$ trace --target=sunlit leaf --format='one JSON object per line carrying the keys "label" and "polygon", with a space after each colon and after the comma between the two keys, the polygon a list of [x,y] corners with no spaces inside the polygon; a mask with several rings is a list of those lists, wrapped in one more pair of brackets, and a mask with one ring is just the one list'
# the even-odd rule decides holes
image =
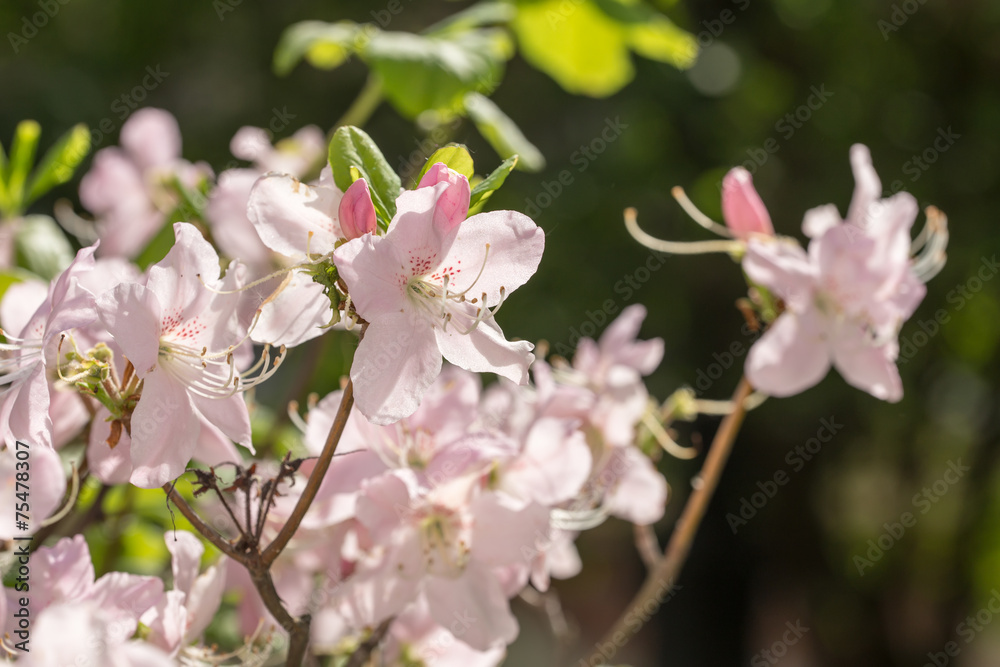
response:
{"label": "sunlit leaf", "polygon": [[550,76],[569,92],[597,97],[609,96],[633,79],[634,71],[630,55],[630,49],[643,56],[682,68],[692,65],[697,54],[697,44],[693,36],[674,25],[669,19],[645,4],[615,0],[523,0],[517,3],[518,15],[512,24],[525,59]]}
{"label": "sunlit leaf", "polygon": [[507,159],[487,177],[478,183],[472,188],[469,213],[473,214],[481,211],[493,193],[501,187],[505,181],[507,177],[515,167],[518,161],[518,156],[515,155]]}
{"label": "sunlit leaf", "polygon": [[437,163],[443,163],[451,169],[471,179],[474,174],[474,162],[468,150],[464,145],[456,144],[449,144],[438,149],[429,157],[416,178],[415,183],[419,183],[421,179],[432,166]]}
{"label": "sunlit leaf", "polygon": [[279,75],[286,75],[305,57],[313,66],[323,69],[333,69],[345,61],[364,40],[365,29],[357,24],[349,21],[334,23],[328,23],[317,21],[306,21],[289,26],[283,33],[275,50],[273,58],[273,69]]}
{"label": "sunlit leaf", "polygon": [[329,148],[329,158],[336,186],[344,192],[357,178],[364,178],[368,183],[380,224],[384,229],[395,214],[395,200],[401,190],[401,181],[371,137],[359,128],[351,126],[337,128]]}
{"label": "sunlit leaf", "polygon": [[59,185],[68,182],[79,165],[90,150],[91,136],[86,125],[79,123],[62,136],[46,153],[33,175],[28,190],[24,205],[28,205],[38,197]]}
{"label": "sunlit leaf", "polygon": [[428,37],[402,32],[383,32],[374,35],[360,54],[378,76],[383,85],[385,96],[402,115],[413,118],[428,110],[457,112],[461,110],[463,97],[470,92],[480,92],[490,94],[501,81],[506,61],[513,54],[513,47],[506,33],[498,29],[468,30],[446,37]]}

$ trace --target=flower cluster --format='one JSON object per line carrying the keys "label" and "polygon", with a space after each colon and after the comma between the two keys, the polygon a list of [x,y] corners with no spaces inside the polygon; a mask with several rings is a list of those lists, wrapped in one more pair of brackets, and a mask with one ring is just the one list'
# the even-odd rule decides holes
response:
{"label": "flower cluster", "polygon": [[[213,525],[191,524],[231,558],[202,569],[203,543],[190,532],[167,532],[173,587],[165,591],[161,578],[112,572],[98,579],[82,534],[39,548],[32,562],[31,605],[37,650],[17,662],[47,666],[82,659],[107,665],[204,665],[262,660],[273,648],[269,633],[307,636],[313,652],[346,656],[375,641],[386,664],[499,664],[519,630],[509,600],[581,572],[576,536],[614,516],[644,528],[663,518],[668,486],[656,465],[662,453],[697,455],[674,442],[667,422],[711,411],[684,389],[660,407],[643,384],[663,360],[663,340],[638,338],[647,310],[629,305],[598,340],[581,339],[573,358],[545,357],[546,346],[508,339],[495,318],[500,307],[539,268],[546,235],[529,217],[513,211],[479,211],[516,163],[511,159],[485,178],[475,178],[469,153],[454,145],[433,156],[406,189],[368,137],[355,127],[338,129],[327,164],[323,134],[312,126],[273,146],[264,130],[243,127],[232,140],[232,153],[251,164],[221,172],[183,160],[178,125],[167,112],[149,109],[135,113],[122,129],[122,147],[103,149],[81,184],[81,199],[94,215],[90,241],[49,281],[29,278],[7,287],[0,302],[0,486],[15,488],[23,469],[15,443],[31,443],[31,524],[15,530],[14,507],[3,505],[0,540],[47,529],[74,506],[80,474],[106,486],[162,487],[177,501],[173,483],[197,461],[198,497],[212,489]],[[899,329],[924,297],[923,282],[939,270],[948,234],[935,212],[924,234],[910,242],[917,203],[906,193],[884,199],[866,148],[855,145],[850,156],[858,185],[845,219],[831,205],[810,210],[803,224],[809,247],[778,235],[746,171],[732,170],[722,184],[723,227],[678,196],[701,224],[727,238],[694,244],[700,250],[726,250],[740,260],[751,287],[748,315],[768,328],[749,354],[745,374],[759,392],[784,397],[815,385],[833,365],[850,383],[882,399],[897,401],[903,393],[895,362]],[[357,343],[342,389],[312,400],[305,420],[291,404],[288,417],[301,429],[275,478],[258,477],[253,439],[254,388],[276,374],[290,350],[334,330]],[[205,633],[228,591],[238,593],[245,642],[235,653],[220,656]],[[680,252],[682,244],[648,241],[629,214],[629,229],[655,247]],[[235,467],[237,478],[220,485],[216,469]],[[10,590],[0,597],[0,616],[16,602]],[[484,386],[479,372],[498,376]],[[69,486],[63,464],[74,467]]]}

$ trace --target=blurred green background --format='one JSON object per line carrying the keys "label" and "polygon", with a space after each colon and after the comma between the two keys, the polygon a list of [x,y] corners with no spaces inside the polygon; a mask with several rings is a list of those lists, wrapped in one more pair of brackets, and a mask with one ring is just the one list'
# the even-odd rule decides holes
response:
{"label": "blurred green background", "polygon": [[[623,230],[621,211],[635,205],[643,228],[663,238],[705,238],[672,201],[670,187],[682,184],[701,209],[719,218],[718,183],[727,168],[741,163],[750,168],[779,232],[797,236],[803,211],[832,201],[845,212],[853,187],[847,152],[853,142],[867,143],[887,191],[894,183],[949,214],[951,234],[948,266],[931,283],[924,303],[902,332],[904,400],[891,406],[852,389],[835,374],[801,397],[769,401],[750,415],[673,598],[615,661],[639,665],[852,665],[1000,665],[1000,627],[986,605],[1000,587],[1000,421],[997,417],[1000,326],[996,257],[1000,195],[1000,2],[833,2],[829,0],[690,1],[657,3],[678,25],[696,34],[703,48],[698,63],[687,72],[636,56],[634,81],[607,98],[573,95],[516,55],[493,98],[542,151],[548,165],[540,174],[515,173],[489,206],[528,211],[547,232],[547,251],[538,275],[515,295],[499,319],[510,336],[547,341],[558,351],[603,322],[602,305],[645,304],[650,311],[642,335],[666,340],[665,361],[648,386],[662,400],[680,385],[698,386],[704,397],[727,398],[739,378],[742,355],[726,356],[734,341],[748,348],[733,301],[746,291],[739,270],[726,256],[673,257],[652,273],[641,270],[650,255]],[[287,2],[70,0],[15,54],[9,39],[40,6],[27,0],[0,2],[0,137],[6,143],[21,118],[41,121],[44,147],[76,122],[114,121],[96,148],[118,143],[120,96],[141,82],[149,66],[167,74],[141,104],[167,109],[180,120],[186,159],[207,161],[219,171],[232,161],[228,141],[241,125],[268,126],[278,115],[289,119],[279,138],[308,123],[330,128],[349,106],[368,75],[359,61],[327,73],[303,64],[281,79],[271,69],[272,52],[284,27],[305,19],[370,21],[387,3],[296,1]],[[560,659],[583,656],[624,606],[644,575],[627,525],[613,521],[579,539],[585,571],[558,586],[575,641]],[[414,124],[383,103],[365,126],[394,166],[404,161],[424,137]],[[554,644],[539,613],[521,606],[522,634],[507,664],[556,665]],[[418,31],[470,3],[403,0],[390,29]],[[661,461],[674,494],[658,533],[665,542],[701,461]],[[735,534],[728,519],[779,470],[790,478]],[[482,173],[501,160],[466,121],[452,137],[469,145]],[[843,426],[808,460],[793,451],[816,437],[824,422]],[[708,442],[718,422],[704,418],[680,433],[684,441]],[[56,197],[75,197],[79,177],[33,207],[47,213]],[[809,629],[787,652],[775,645],[796,622]],[[951,464],[969,467],[953,485],[942,481]],[[327,362],[336,370],[343,348],[326,345]],[[906,511],[917,520],[901,534],[895,524]],[[939,308],[948,316],[947,324],[931,325]],[[313,347],[295,351],[300,365]],[[954,640],[958,657],[942,653]]]}

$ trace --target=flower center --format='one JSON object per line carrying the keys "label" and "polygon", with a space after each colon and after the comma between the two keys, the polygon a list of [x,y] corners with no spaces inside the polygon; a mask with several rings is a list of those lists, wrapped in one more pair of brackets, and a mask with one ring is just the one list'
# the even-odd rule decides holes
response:
{"label": "flower center", "polygon": [[487,304],[488,294],[482,291],[479,296],[467,297],[481,278],[489,256],[490,244],[487,243],[479,271],[470,285],[462,290],[452,289],[451,284],[453,273],[450,267],[431,274],[414,275],[407,280],[405,286],[406,293],[415,307],[437,324],[439,321],[443,330],[447,330],[449,323],[461,334],[469,334],[485,319],[492,318],[502,305],[506,295],[505,288],[501,286],[499,303],[491,309]]}
{"label": "flower center", "polygon": [[453,512],[439,508],[434,508],[431,513],[422,520],[420,526],[421,539],[425,562],[428,572],[432,574],[454,577],[459,576],[470,559],[470,549],[466,539],[468,531],[458,515]]}

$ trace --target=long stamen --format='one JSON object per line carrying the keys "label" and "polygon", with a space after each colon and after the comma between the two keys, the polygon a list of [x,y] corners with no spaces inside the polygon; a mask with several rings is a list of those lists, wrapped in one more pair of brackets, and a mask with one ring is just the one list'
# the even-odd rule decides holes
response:
{"label": "long stamen", "polygon": [[730,239],[734,237],[731,231],[725,226],[717,223],[699,210],[687,196],[683,189],[679,186],[675,186],[670,192],[675,199],[694,221],[706,229],[720,236]]}
{"label": "long stamen", "polygon": [[658,239],[646,233],[638,226],[636,209],[630,207],[624,211],[625,226],[631,235],[642,245],[652,250],[674,254],[700,254],[716,252],[723,252],[732,254],[741,251],[745,245],[739,240],[721,240],[686,242],[674,242]]}

